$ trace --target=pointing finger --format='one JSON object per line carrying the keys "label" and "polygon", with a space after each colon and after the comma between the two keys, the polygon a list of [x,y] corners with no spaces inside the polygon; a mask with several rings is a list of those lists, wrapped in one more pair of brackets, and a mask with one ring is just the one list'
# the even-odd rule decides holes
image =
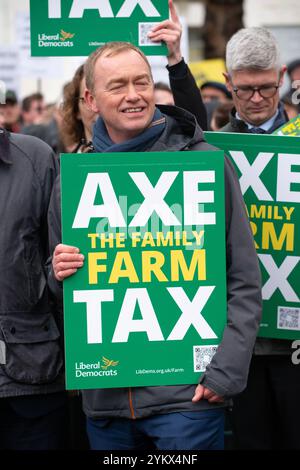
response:
{"label": "pointing finger", "polygon": [[180,22],[177,13],[175,6],[173,3],[173,0],[169,0],[168,5],[169,3],[170,16],[172,20],[174,23],[178,23]]}

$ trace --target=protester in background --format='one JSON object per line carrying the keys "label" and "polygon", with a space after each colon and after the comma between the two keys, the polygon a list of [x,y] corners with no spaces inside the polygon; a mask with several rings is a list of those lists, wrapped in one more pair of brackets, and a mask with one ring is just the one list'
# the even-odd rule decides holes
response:
{"label": "protester in background", "polygon": [[[300,112],[299,105],[293,102],[293,98],[295,98],[296,97],[295,90],[291,90],[285,94],[282,98],[281,100],[284,106],[284,108],[289,120],[290,120],[298,116],[299,112]],[[300,90],[299,92],[299,100],[300,98]]]}
{"label": "protester in background", "polygon": [[[212,127],[214,113],[216,113],[218,108],[220,104],[224,103],[225,104],[231,101],[231,93],[227,90],[226,85],[216,81],[207,81],[200,86],[200,90],[201,94],[206,110],[207,114],[208,130],[217,130]],[[224,124],[225,124],[229,121],[227,120]]]}
{"label": "protester in background", "polygon": [[50,123],[53,119],[56,111],[57,105],[55,102],[53,102],[45,105],[45,109],[43,114],[42,121],[41,123],[46,125],[50,124]]}
{"label": "protester in background", "polygon": [[226,80],[226,85],[231,94],[235,106],[230,114],[230,122],[221,130],[225,132],[258,133],[271,133],[289,120],[279,99],[279,90],[283,83],[283,79],[286,69],[286,65],[281,65],[278,46],[272,34],[264,28],[244,28],[236,33],[227,44],[226,53],[226,63],[227,71],[224,75]]}
{"label": "protester in background", "polygon": [[[224,408],[226,400],[240,391],[245,387],[250,358],[260,319],[261,298],[260,293],[260,277],[256,253],[237,178],[229,161],[225,159],[227,266],[228,322],[222,341],[205,372],[199,385],[140,387],[129,390],[125,388],[82,391],[84,410],[87,416],[88,433],[92,449],[147,450],[151,444],[160,449],[223,449],[224,431]],[[212,149],[203,139],[202,132],[192,114],[174,106],[155,106],[153,81],[150,66],[144,54],[132,44],[115,42],[107,44],[90,55],[84,67],[87,85],[86,100],[95,113],[99,115],[94,127],[93,144],[95,152],[172,151],[203,151]],[[59,181],[52,195],[49,212],[49,226],[53,255],[53,269],[49,279],[52,290],[60,299],[62,294],[62,280],[75,273],[83,264],[82,256],[76,248],[61,244],[60,221],[60,197]]]}
{"label": "protester in background", "polygon": [[58,173],[57,162],[50,147],[43,142],[33,137],[10,133],[0,128],[0,207],[1,219],[0,242],[0,431],[0,449],[17,450],[47,450],[64,448],[66,441],[66,399],[64,389],[63,349],[58,326],[61,322],[47,286],[46,261],[49,255],[47,220],[47,213],[52,186]]}
{"label": "protester in background", "polygon": [[[300,415],[299,399],[300,395],[300,369],[291,363],[291,341],[277,339],[257,338],[250,368],[247,389],[234,399],[233,420],[235,435],[238,449],[300,449],[299,429]],[[220,130],[227,132],[236,132],[260,134],[265,133],[270,134],[289,120],[279,97],[279,90],[282,84],[286,66],[281,64],[279,47],[273,35],[265,28],[244,28],[233,35],[226,47],[226,61],[227,71],[225,75],[227,86],[232,95],[235,107],[230,114],[230,123]]]}
{"label": "protester in background", "polygon": [[229,117],[231,109],[232,109],[233,103],[232,101],[226,101],[228,102],[219,103],[215,109],[212,113],[212,118],[210,123],[210,127],[212,131],[218,131],[223,127],[229,122]]}
{"label": "protester in background", "polygon": [[170,105],[174,105],[174,99],[172,91],[168,85],[162,82],[158,82],[154,84],[154,89],[155,103],[157,104]]}
{"label": "protester in background", "polygon": [[11,90],[7,90],[5,104],[3,105],[4,123],[4,128],[9,131],[17,133],[20,132],[21,124],[21,111],[20,106],[18,102],[17,96],[15,92]]}
{"label": "protester in background", "polygon": [[179,18],[172,0],[169,0],[170,19],[162,22],[153,27],[151,31],[148,35],[151,40],[155,42],[163,41],[167,45],[168,51],[168,62],[167,69],[169,73],[170,87],[173,94],[175,105],[184,109],[194,114],[198,123],[203,130],[207,130],[207,116],[206,109],[203,103],[200,92],[193,76],[182,55],[180,43],[182,34],[182,28]]}
{"label": "protester in background", "polygon": [[92,128],[97,116],[87,105],[84,98],[86,86],[84,75],[84,67],[82,64],[77,70],[71,82],[66,85],[64,91],[64,97],[61,109],[61,137],[67,152],[76,153],[82,153],[91,150]]}
{"label": "protester in background", "polygon": [[57,103],[53,111],[51,120],[47,123],[33,124],[27,126],[22,129],[23,134],[29,135],[37,137],[47,143],[53,150],[57,157],[59,157],[59,154],[65,151],[65,149],[60,136],[60,130],[62,123],[60,106]]}
{"label": "protester in background", "polygon": [[22,121],[23,127],[21,131],[28,126],[34,124],[39,124],[43,122],[44,113],[45,111],[45,106],[44,97],[40,92],[34,93],[24,98],[22,102]]}
{"label": "protester in background", "polygon": [[226,87],[226,85],[220,82],[214,81],[205,81],[200,87],[201,95],[204,103],[207,103],[212,101],[215,100],[221,103],[227,103],[228,101],[232,99],[231,93],[230,93]]}

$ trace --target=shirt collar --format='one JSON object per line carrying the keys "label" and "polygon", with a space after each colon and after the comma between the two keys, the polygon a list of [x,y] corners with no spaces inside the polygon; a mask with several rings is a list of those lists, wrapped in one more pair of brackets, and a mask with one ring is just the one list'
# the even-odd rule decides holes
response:
{"label": "shirt collar", "polygon": [[237,111],[235,116],[236,118],[237,119],[242,121],[247,125],[248,129],[252,129],[254,127],[258,127],[266,131],[266,132],[270,130],[273,126],[276,119],[279,113],[279,109],[277,109],[276,113],[269,119],[263,123],[258,126],[255,126],[247,122],[242,120]]}

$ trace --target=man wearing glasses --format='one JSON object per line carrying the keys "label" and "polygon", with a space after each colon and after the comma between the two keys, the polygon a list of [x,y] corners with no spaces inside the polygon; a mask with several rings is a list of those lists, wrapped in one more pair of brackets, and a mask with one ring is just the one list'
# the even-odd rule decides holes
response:
{"label": "man wearing glasses", "polygon": [[[247,449],[300,449],[299,433],[300,413],[299,401],[300,393],[300,369],[291,363],[291,341],[262,338],[257,338],[255,345],[249,372],[247,388],[239,396],[235,397],[232,415],[234,432],[238,448]],[[278,45],[272,34],[264,28],[247,28],[239,30],[228,42],[226,52],[226,61],[227,71],[225,75],[227,88],[231,92],[235,106],[230,115],[230,122],[221,131],[229,132],[270,134],[289,120],[279,99],[279,90],[282,84],[286,66],[281,65]]]}
{"label": "man wearing glasses", "polygon": [[271,133],[288,121],[288,118],[279,99],[279,90],[283,82],[283,78],[287,66],[281,65],[278,45],[273,35],[267,29],[255,27],[242,29],[232,36],[226,47],[226,61],[227,73],[224,74],[228,90],[232,93],[233,102],[235,107],[230,114],[230,122],[220,131],[227,132],[252,133]]}

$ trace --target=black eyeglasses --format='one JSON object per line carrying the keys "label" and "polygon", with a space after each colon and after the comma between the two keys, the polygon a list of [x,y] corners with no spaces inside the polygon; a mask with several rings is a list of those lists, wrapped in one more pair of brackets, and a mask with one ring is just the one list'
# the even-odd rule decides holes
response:
{"label": "black eyeglasses", "polygon": [[78,100],[83,103],[85,102],[85,101],[84,97],[79,97]]}
{"label": "black eyeglasses", "polygon": [[246,101],[250,100],[253,96],[255,92],[258,92],[261,97],[266,99],[268,98],[272,98],[276,93],[279,87],[279,85],[270,85],[272,86],[264,85],[266,86],[256,87],[233,87],[233,90],[238,98]]}

